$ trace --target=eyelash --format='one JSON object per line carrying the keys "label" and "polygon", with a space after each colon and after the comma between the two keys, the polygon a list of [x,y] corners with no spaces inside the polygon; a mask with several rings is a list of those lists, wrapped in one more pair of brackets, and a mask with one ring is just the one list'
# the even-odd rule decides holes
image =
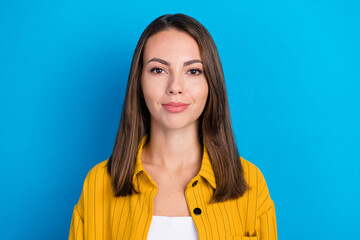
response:
{"label": "eyelash", "polygon": [[[191,69],[187,72],[190,73],[190,75],[200,75],[202,72],[202,70],[198,69]],[[165,71],[164,69],[155,67],[156,68],[153,68],[149,71],[155,74],[160,74],[163,72],[156,72],[158,71],[162,71],[166,72]],[[192,74],[189,72],[194,72],[196,73]]]}
{"label": "eyelash", "polygon": [[199,75],[203,72],[199,69],[191,69],[187,72],[197,71],[196,72],[195,74],[190,74],[193,75]]}
{"label": "eyelash", "polygon": [[156,68],[153,68],[149,71],[155,74],[162,74],[156,71],[159,71],[157,70],[166,71],[164,69],[155,67]]}

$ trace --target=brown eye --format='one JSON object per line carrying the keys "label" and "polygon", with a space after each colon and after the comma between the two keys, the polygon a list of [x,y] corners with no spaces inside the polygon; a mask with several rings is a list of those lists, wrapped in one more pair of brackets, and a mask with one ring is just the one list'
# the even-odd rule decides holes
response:
{"label": "brown eye", "polygon": [[156,74],[160,74],[165,72],[163,69],[159,68],[153,68],[152,67],[151,72]]}
{"label": "brown eye", "polygon": [[198,75],[202,73],[203,72],[199,69],[192,69],[187,72],[191,75]]}

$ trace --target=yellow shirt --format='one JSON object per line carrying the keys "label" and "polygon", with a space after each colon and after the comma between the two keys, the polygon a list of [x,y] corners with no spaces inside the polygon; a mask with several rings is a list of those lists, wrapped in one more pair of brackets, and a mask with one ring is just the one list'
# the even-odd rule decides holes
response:
{"label": "yellow shirt", "polygon": [[[199,240],[277,240],[277,230],[274,203],[271,198],[263,175],[255,165],[240,157],[244,172],[245,179],[251,188],[240,198],[218,203],[208,204],[216,186],[215,176],[205,145],[200,171],[188,184],[185,191],[185,196],[189,210],[197,229]],[[146,239],[149,229],[153,213],[153,200],[157,192],[157,187],[155,183],[144,169],[141,162],[141,153],[145,139],[144,137],[139,146],[136,161],[133,179],[134,188],[141,193],[123,197],[115,197],[112,189],[110,177],[107,171],[107,160],[98,164],[91,169],[86,177],[80,199],[74,208],[70,230],[69,239],[96,239],[100,240],[111,239]]]}

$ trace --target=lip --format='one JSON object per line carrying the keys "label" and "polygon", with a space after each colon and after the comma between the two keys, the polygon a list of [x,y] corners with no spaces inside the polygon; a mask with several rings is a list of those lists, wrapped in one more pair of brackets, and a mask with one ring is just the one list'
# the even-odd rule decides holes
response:
{"label": "lip", "polygon": [[171,102],[167,103],[161,105],[168,111],[172,113],[178,113],[183,111],[191,104],[187,104],[179,102]]}

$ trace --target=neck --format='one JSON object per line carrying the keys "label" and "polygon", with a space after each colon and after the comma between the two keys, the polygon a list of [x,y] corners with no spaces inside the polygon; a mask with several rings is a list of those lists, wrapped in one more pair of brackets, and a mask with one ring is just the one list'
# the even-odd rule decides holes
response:
{"label": "neck", "polygon": [[144,147],[142,157],[142,162],[148,164],[155,165],[171,171],[177,171],[192,166],[201,164],[203,149],[198,136],[197,124],[183,129],[164,129],[152,125],[149,137],[149,143]]}

